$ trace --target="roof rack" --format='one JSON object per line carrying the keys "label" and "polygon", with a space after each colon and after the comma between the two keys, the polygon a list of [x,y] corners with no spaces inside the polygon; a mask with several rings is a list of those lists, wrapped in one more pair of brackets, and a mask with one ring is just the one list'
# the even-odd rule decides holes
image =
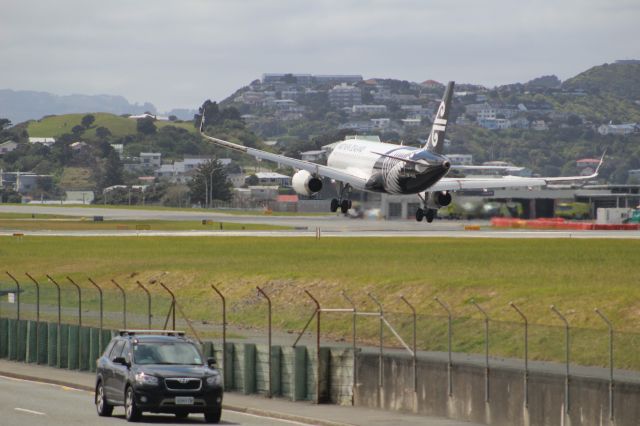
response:
{"label": "roof rack", "polygon": [[118,334],[121,336],[146,335],[145,334],[163,335],[174,336],[185,336],[185,331],[167,330],[146,330],[142,329],[140,330],[119,330]]}

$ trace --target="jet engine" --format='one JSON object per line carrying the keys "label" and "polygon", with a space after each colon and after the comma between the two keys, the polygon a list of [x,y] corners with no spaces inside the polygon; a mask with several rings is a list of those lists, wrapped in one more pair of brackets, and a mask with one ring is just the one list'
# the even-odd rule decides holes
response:
{"label": "jet engine", "polygon": [[450,193],[446,191],[441,191],[439,192],[434,192],[429,194],[426,201],[427,207],[431,209],[438,209],[442,207],[448,206],[452,201],[452,197]]}
{"label": "jet engine", "polygon": [[314,176],[308,171],[304,170],[300,170],[293,175],[292,180],[292,187],[298,194],[303,195],[309,196],[318,192],[322,189],[322,180],[319,178]]}

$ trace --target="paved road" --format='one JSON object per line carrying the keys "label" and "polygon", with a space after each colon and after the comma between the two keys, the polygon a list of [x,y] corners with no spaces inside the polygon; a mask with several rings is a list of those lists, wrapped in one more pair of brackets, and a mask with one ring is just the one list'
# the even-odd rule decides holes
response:
{"label": "paved road", "polygon": [[[463,226],[471,224],[487,225],[487,222],[436,221],[430,224],[424,222],[420,223],[410,220],[396,220],[392,221],[351,219],[340,216],[266,216],[262,215],[250,216],[197,211],[116,209],[68,207],[64,208],[48,206],[30,205],[0,205],[0,212],[47,214],[61,214],[80,217],[102,216],[108,220],[199,220],[204,219],[240,223],[252,223],[287,226],[295,229],[287,231],[125,231],[24,231],[26,235],[91,237],[96,236],[183,236],[201,237],[206,236],[293,237],[313,237],[317,228],[321,228],[322,236],[343,237],[443,237],[486,238],[597,238],[640,239],[640,231],[559,231],[537,230],[502,230],[484,229],[480,231],[465,231]],[[11,235],[14,230],[4,230],[0,235]]]}
{"label": "paved road", "polygon": [[[124,412],[123,408],[115,408],[113,418],[101,418],[97,416],[93,402],[93,394],[89,392],[76,390],[60,386],[0,377],[0,423],[4,426],[19,426],[41,424],[66,426],[75,424],[116,425],[125,425]],[[303,423],[275,419],[267,417],[224,410],[221,424],[254,426],[261,425],[303,425]],[[173,415],[145,415],[142,422],[156,424],[204,424],[204,416],[197,414],[192,414],[188,419],[177,421]]]}

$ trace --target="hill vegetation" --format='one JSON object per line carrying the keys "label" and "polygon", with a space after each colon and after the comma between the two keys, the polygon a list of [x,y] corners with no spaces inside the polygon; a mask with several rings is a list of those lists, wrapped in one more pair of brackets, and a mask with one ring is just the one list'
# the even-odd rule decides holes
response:
{"label": "hill vegetation", "polygon": [[605,64],[594,67],[564,82],[561,86],[568,90],[582,90],[589,93],[600,94],[609,94],[621,98],[633,101],[640,100],[640,63],[635,63],[632,60],[631,63],[621,63]]}

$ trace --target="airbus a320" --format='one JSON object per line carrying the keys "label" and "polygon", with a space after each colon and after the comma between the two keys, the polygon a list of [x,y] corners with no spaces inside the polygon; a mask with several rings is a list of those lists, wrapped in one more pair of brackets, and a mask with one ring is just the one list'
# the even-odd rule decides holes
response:
{"label": "airbus a320", "polygon": [[372,141],[358,138],[350,139],[338,143],[327,158],[327,166],[244,146],[204,134],[206,111],[202,111],[200,130],[202,136],[216,145],[250,155],[258,159],[271,161],[297,169],[292,178],[292,186],[298,194],[309,196],[319,193],[323,186],[323,178],[329,178],[339,185],[339,198],[331,200],[330,211],[346,213],[351,207],[350,193],[354,190],[391,194],[414,194],[421,199],[421,207],[416,210],[415,217],[417,221],[433,222],[439,208],[447,206],[452,202],[451,192],[461,190],[483,190],[494,188],[536,187],[559,181],[585,181],[597,177],[604,155],[594,173],[586,176],[546,177],[529,178],[513,176],[505,176],[494,178],[446,178],[452,168],[479,168],[475,166],[452,166],[450,161],[443,153],[445,134],[449,117],[455,82],[449,82],[433,121],[432,129],[425,146],[420,148]]}

